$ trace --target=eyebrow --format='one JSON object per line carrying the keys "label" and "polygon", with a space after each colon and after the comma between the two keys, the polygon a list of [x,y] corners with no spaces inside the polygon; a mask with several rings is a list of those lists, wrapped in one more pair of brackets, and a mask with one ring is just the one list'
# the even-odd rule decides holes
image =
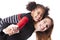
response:
{"label": "eyebrow", "polygon": [[44,22],[47,22],[45,19]]}

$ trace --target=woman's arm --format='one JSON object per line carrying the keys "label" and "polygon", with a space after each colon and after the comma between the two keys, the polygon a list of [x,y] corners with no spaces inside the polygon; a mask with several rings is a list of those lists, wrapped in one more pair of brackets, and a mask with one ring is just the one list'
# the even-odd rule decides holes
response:
{"label": "woman's arm", "polygon": [[28,21],[28,17],[24,16],[16,25],[11,25],[4,29],[3,30],[4,33],[7,34],[12,35],[18,33],[19,33],[19,28],[21,30]]}
{"label": "woman's arm", "polygon": [[0,23],[0,32],[5,28],[11,24],[16,24],[19,20],[18,15],[15,15],[8,17],[1,20]]}
{"label": "woman's arm", "polygon": [[[22,29],[25,24],[28,22],[28,17],[27,16],[25,16],[22,18],[19,15],[14,15],[14,16],[8,17],[2,20],[1,23],[2,25],[1,25],[1,28],[3,30],[4,28],[5,27],[5,29],[6,29],[5,31],[2,32],[5,32],[6,34],[9,34],[9,32],[8,31],[9,30],[9,27],[11,29],[11,27],[8,26],[8,27],[7,27],[8,24],[10,25],[10,24],[17,24],[18,27],[21,29]],[[17,27],[15,27],[16,29]],[[18,22],[18,21],[20,21]],[[12,29],[13,29],[14,27]],[[6,26],[5,26],[6,25]],[[15,25],[14,25],[15,26]],[[7,27],[7,28],[6,27]],[[8,30],[7,29],[8,29]],[[14,29],[15,30],[15,29]],[[6,30],[7,30],[7,31]]]}
{"label": "woman's arm", "polygon": [[12,24],[10,25],[4,29],[3,30],[4,33],[9,35],[10,36],[14,34],[19,33],[19,29],[18,29],[17,25]]}

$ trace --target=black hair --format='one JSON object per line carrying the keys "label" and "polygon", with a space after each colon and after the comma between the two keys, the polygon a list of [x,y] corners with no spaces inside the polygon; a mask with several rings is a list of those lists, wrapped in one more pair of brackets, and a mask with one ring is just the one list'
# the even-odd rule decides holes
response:
{"label": "black hair", "polygon": [[49,9],[48,7],[45,7],[45,11],[44,15],[42,19],[44,19],[48,14],[49,16],[49,11],[48,13]]}
{"label": "black hair", "polygon": [[33,1],[33,2],[28,3],[27,7],[25,8],[30,11],[31,11],[37,8],[43,8],[45,11],[43,18],[45,18],[45,16],[49,15],[48,10],[49,12],[49,8],[44,6],[40,4],[37,4],[37,3]]}
{"label": "black hair", "polygon": [[27,10],[31,11],[36,8],[36,2],[32,2],[28,3],[28,4],[26,8]]}

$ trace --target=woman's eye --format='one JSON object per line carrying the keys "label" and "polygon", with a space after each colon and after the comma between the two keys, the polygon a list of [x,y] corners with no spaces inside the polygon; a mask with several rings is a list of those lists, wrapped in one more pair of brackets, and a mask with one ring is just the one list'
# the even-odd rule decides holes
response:
{"label": "woman's eye", "polygon": [[48,28],[48,25],[45,26]]}

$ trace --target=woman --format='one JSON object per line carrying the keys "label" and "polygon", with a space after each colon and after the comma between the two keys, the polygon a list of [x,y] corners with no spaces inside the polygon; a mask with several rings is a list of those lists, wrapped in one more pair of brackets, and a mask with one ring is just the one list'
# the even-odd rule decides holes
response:
{"label": "woman", "polygon": [[[17,24],[21,19],[22,18],[25,16],[27,16],[29,19],[28,23],[25,25],[23,26],[25,26],[22,30],[21,29],[19,33],[9,36],[7,34],[6,39],[7,40],[25,40],[31,36],[35,29],[34,27],[34,23],[35,23],[39,21],[43,18],[48,15],[48,8],[43,6],[44,5],[36,4],[35,2],[31,2],[27,5],[27,9],[32,12],[26,14],[22,14],[16,15],[3,19],[0,23],[1,23],[1,28],[0,29],[3,34],[2,30],[6,28],[8,26],[12,24]],[[9,29],[8,28],[8,30],[9,30]]]}
{"label": "woman", "polygon": [[53,25],[53,21],[52,18],[51,18],[47,16],[48,17],[46,17],[41,21],[35,24],[36,34],[36,40],[51,40],[51,35],[54,23]]}

